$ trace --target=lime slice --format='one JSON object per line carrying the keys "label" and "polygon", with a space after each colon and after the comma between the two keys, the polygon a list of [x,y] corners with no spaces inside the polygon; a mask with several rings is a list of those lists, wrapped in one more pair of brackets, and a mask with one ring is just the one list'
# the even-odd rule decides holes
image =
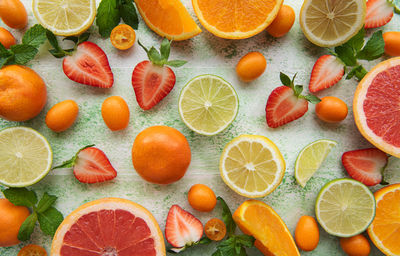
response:
{"label": "lime slice", "polygon": [[361,233],[366,230],[373,220],[375,216],[376,205],[374,196],[370,190],[364,184],[352,179],[345,178],[343,179],[336,179],[326,184],[320,191],[316,201],[315,209],[317,219],[320,224],[329,234],[341,237],[350,237]]}
{"label": "lime slice", "polygon": [[241,135],[230,142],[226,145],[220,159],[220,173],[223,180],[230,188],[240,195],[252,198],[262,197],[274,191],[282,181],[285,171],[285,162],[279,150],[275,144],[266,137],[257,135]]}
{"label": "lime slice", "polygon": [[227,128],[234,120],[238,111],[238,98],[235,90],[230,84],[218,76],[210,75],[202,75],[194,78],[182,89],[179,100],[179,110],[182,121],[192,130],[203,135],[215,135]]}
{"label": "lime slice", "polygon": [[46,139],[39,133],[31,128],[21,127],[13,127],[11,128],[7,128],[0,131],[0,183],[6,186],[13,187],[25,187],[36,183],[46,176],[50,169],[52,164],[52,151],[50,146]]}
{"label": "lime slice", "polygon": [[301,150],[296,160],[295,167],[295,177],[298,183],[304,188],[308,181],[314,174],[319,168],[333,147],[337,145],[337,142],[330,140],[322,139],[311,143]]}

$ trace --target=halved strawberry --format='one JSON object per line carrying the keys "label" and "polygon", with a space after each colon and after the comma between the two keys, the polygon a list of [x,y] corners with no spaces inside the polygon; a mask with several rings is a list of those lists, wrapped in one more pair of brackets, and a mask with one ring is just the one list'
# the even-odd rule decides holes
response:
{"label": "halved strawberry", "polygon": [[111,164],[109,160],[103,151],[90,145],[83,148],[76,153],[76,155],[69,160],[64,162],[62,165],[55,167],[52,169],[63,168],[69,168],[73,167],[73,171],[74,175],[80,182],[85,183],[95,183],[102,182],[114,179],[117,175],[116,171]]}
{"label": "halved strawberry", "polygon": [[175,75],[171,68],[164,66],[167,65],[177,67],[183,66],[186,62],[177,60],[172,61],[168,61],[170,50],[170,44],[172,43],[165,38],[162,42],[159,53],[153,46],[149,50],[139,42],[139,44],[146,52],[150,61],[141,61],[134,69],[132,75],[132,85],[134,89],[137,101],[140,107],[145,110],[149,110],[157,104],[170,93],[174,86],[176,81]]}
{"label": "halved strawberry", "polygon": [[375,28],[383,26],[389,22],[392,18],[394,13],[394,9],[392,4],[387,0],[368,0],[366,4],[367,5],[365,21],[365,28]]}
{"label": "halved strawberry", "polygon": [[184,210],[178,205],[173,205],[169,210],[166,222],[165,233],[166,240],[174,247],[174,251],[178,252],[182,250],[186,247],[192,245],[200,240],[203,234],[203,227],[202,223],[198,219],[188,212]]}
{"label": "halved strawberry", "polygon": [[316,62],[313,67],[310,80],[309,87],[310,92],[317,92],[330,87],[334,85],[341,80],[345,72],[343,63],[333,55],[322,55]]}
{"label": "halved strawberry", "polygon": [[388,162],[388,158],[387,154],[376,148],[367,148],[369,149],[364,149],[345,152],[342,156],[342,163],[344,167],[350,176],[354,179],[359,181],[368,186],[373,186],[382,183],[382,181],[384,185],[382,174]]}
{"label": "halved strawberry", "polygon": [[303,116],[308,110],[308,102],[317,103],[321,101],[320,99],[313,95],[301,95],[302,89],[303,91],[303,86],[299,85],[294,86],[294,81],[296,74],[292,80],[286,75],[282,73],[280,74],[281,82],[285,85],[276,88],[273,90],[268,99],[266,107],[266,120],[269,127],[274,128],[278,127],[295,120]]}

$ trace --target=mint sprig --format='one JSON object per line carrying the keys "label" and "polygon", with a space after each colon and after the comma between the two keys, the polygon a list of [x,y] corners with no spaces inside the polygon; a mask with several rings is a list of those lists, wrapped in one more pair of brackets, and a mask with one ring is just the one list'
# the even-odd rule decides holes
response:
{"label": "mint sprig", "polygon": [[58,58],[62,58],[66,56],[72,56],[78,45],[88,40],[90,36],[90,33],[84,33],[80,35],[77,37],[73,36],[65,37],[62,41],[68,40],[74,42],[74,47],[69,49],[62,49],[59,45],[57,37],[49,30],[46,30],[45,36],[53,48],[48,51],[55,57]]}
{"label": "mint sprig", "polygon": [[36,193],[34,191],[23,188],[9,188],[2,190],[4,195],[9,201],[15,205],[20,206],[24,206],[30,208],[32,212],[25,220],[22,224],[19,231],[18,235],[18,239],[22,241],[29,240],[31,235],[33,232],[36,225],[37,221],[39,221],[40,227],[43,233],[53,237],[58,227],[63,220],[63,215],[53,206],[58,197],[49,194],[45,192],[40,200],[38,201]]}
{"label": "mint sprig", "polygon": [[159,51],[153,46],[149,49],[147,49],[139,40],[138,43],[146,52],[150,61],[154,64],[162,67],[162,66],[166,65],[174,67],[178,67],[182,66],[187,63],[187,61],[181,60],[175,60],[169,61],[170,50],[171,44],[172,41],[167,40],[169,39],[164,38],[162,42],[160,47],[160,51]]}
{"label": "mint sprig", "polygon": [[310,102],[311,103],[316,104],[320,102],[322,100],[317,97],[317,96],[310,94],[306,95],[302,95],[302,94],[304,87],[303,85],[295,85],[294,81],[297,75],[296,73],[292,79],[291,79],[285,74],[281,72],[280,73],[280,79],[283,85],[284,85],[290,88],[294,91],[294,95],[298,98],[304,99]]}

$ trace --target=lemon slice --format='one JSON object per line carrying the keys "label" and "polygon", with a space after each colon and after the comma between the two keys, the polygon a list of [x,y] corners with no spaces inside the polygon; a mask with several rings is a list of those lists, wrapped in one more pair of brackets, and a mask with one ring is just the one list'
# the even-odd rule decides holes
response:
{"label": "lemon slice", "polygon": [[52,164],[52,151],[50,146],[46,139],[39,133],[31,128],[21,127],[12,127],[0,131],[0,183],[6,186],[13,187],[25,187],[36,183],[46,176],[50,169]]}
{"label": "lemon slice", "polygon": [[91,26],[96,16],[96,0],[33,0],[32,5],[33,13],[40,24],[51,31],[56,35],[69,36],[79,35]]}
{"label": "lemon slice", "polygon": [[302,6],[300,14],[300,25],[306,37],[313,43],[322,47],[332,47],[340,45],[346,42],[360,31],[359,30],[364,26],[366,7],[366,0],[305,0]]}
{"label": "lemon slice", "polygon": [[301,150],[296,160],[295,167],[295,177],[298,183],[304,188],[308,181],[314,174],[319,168],[323,162],[330,152],[333,147],[337,145],[337,142],[330,140],[322,139],[324,140],[318,140],[311,143]]}
{"label": "lemon slice", "polygon": [[220,159],[220,173],[223,180],[230,188],[240,195],[252,198],[262,197],[274,191],[281,182],[285,172],[285,162],[277,146],[270,140],[264,136],[254,135],[241,135],[227,144],[224,149]]}
{"label": "lemon slice", "polygon": [[227,82],[218,76],[212,75],[202,75],[192,79],[181,91],[179,99],[179,110],[182,121],[192,130],[203,135],[215,135],[227,128],[234,120],[237,114],[239,105],[238,101],[238,97],[233,87]]}

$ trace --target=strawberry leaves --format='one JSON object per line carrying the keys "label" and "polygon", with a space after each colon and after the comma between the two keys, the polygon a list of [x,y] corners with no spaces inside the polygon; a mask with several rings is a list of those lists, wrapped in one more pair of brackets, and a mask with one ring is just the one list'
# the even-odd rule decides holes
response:
{"label": "strawberry leaves", "polygon": [[304,99],[311,103],[316,104],[320,102],[322,100],[317,97],[317,96],[310,94],[306,95],[302,95],[303,89],[304,88],[303,85],[296,85],[295,86],[294,81],[297,75],[296,73],[292,79],[291,79],[285,74],[281,72],[280,73],[280,79],[283,85],[284,85],[290,88],[294,91],[294,94],[296,97]]}
{"label": "strawberry leaves", "polygon": [[170,53],[170,48],[172,41],[167,40],[169,39],[164,38],[162,42],[160,47],[160,51],[159,51],[153,46],[149,49],[147,49],[139,40],[138,43],[146,52],[150,61],[154,64],[158,66],[162,66],[166,65],[174,67],[178,67],[182,66],[187,63],[187,61],[179,60],[174,60],[170,61],[168,60]]}

